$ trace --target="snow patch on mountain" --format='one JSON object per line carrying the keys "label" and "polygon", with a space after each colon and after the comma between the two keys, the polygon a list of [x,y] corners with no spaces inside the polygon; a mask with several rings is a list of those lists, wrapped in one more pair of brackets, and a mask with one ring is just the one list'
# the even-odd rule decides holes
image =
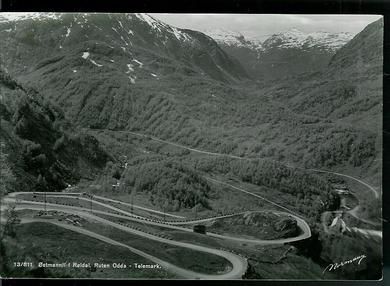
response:
{"label": "snow patch on mountain", "polygon": [[72,26],[73,26],[73,22],[71,22],[69,27],[67,29],[67,33],[65,34],[65,38],[68,38],[71,32]]}
{"label": "snow patch on mountain", "polygon": [[191,41],[191,37],[186,34],[186,33],[181,31],[177,28],[175,27],[171,27],[171,29],[176,38],[181,41]]}
{"label": "snow patch on mountain", "polygon": [[31,19],[37,19],[41,20],[50,19],[58,19],[62,16],[61,15],[60,13],[51,13],[31,12],[4,12],[0,13],[0,23],[2,22],[17,21]]}
{"label": "snow patch on mountain", "polygon": [[[168,32],[172,34],[173,34],[174,37],[180,41],[191,41],[192,39],[189,35],[180,29],[170,25],[168,25],[154,18],[147,14],[139,13],[135,14],[135,16],[142,21],[147,23],[154,30],[158,32],[160,37],[166,38],[166,35],[164,35],[164,32]],[[132,31],[131,34],[133,34]]]}
{"label": "snow patch on mountain", "polygon": [[90,53],[88,52],[83,52],[82,58],[87,59],[89,57]]}
{"label": "snow patch on mountain", "polygon": [[133,65],[129,63],[128,65],[127,63],[128,71],[126,73],[134,72]]}
{"label": "snow patch on mountain", "polygon": [[90,59],[90,62],[95,65],[99,67],[102,67],[103,65],[96,63],[94,60]]}
{"label": "snow patch on mountain", "polygon": [[130,76],[128,77],[129,79],[132,84],[135,84],[135,81],[136,77],[134,77],[134,78]]}
{"label": "snow patch on mountain", "polygon": [[241,46],[245,45],[244,42],[244,37],[241,33],[233,31],[222,29],[216,29],[214,30],[205,30],[204,33],[214,39],[215,41],[225,43],[223,44],[230,45]]}
{"label": "snow patch on mountain", "polygon": [[264,41],[263,46],[265,49],[274,48],[318,48],[334,52],[345,44],[353,38],[353,34],[345,32],[338,33],[320,32],[305,33],[297,29],[292,29],[282,33],[275,34]]}
{"label": "snow patch on mountain", "polygon": [[122,37],[124,36],[120,36],[121,40],[125,43],[126,46],[128,46],[128,44],[124,38]]}
{"label": "snow patch on mountain", "polygon": [[135,16],[140,19],[140,20],[145,22],[154,29],[160,31],[158,32],[162,32],[164,28],[168,27],[167,26],[167,25],[160,21],[155,19],[149,15],[148,14],[140,13],[136,13]]}
{"label": "snow patch on mountain", "polygon": [[82,14],[78,14],[76,17],[77,21],[76,19],[76,23],[80,25],[82,28],[83,26],[83,24],[87,24],[88,22],[88,13],[84,13]]}
{"label": "snow patch on mountain", "polygon": [[211,37],[219,43],[227,46],[251,48],[258,51],[262,51],[273,48],[283,49],[284,48],[304,48],[302,49],[318,48],[334,52],[353,38],[353,34],[346,32],[335,33],[323,32],[323,31],[308,33],[303,32],[295,28],[294,28],[287,31],[275,34],[274,34],[262,42],[254,37],[247,37],[238,32],[221,29],[204,31],[204,33]]}
{"label": "snow patch on mountain", "polygon": [[136,62],[139,66],[141,69],[143,67],[143,63],[137,60],[138,59],[133,59],[132,61]]}
{"label": "snow patch on mountain", "polygon": [[218,29],[214,30],[205,30],[204,33],[213,39],[219,44],[232,47],[244,48],[248,48],[258,52],[262,51],[263,49],[261,41],[253,38],[250,39],[238,32],[222,29]]}

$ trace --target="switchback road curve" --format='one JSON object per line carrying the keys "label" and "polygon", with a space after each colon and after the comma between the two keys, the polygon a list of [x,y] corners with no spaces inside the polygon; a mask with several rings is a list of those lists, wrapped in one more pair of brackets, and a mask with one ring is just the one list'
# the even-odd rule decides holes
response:
{"label": "switchback road curve", "polygon": [[[117,131],[106,129],[102,129],[105,131],[111,131],[123,133],[126,133],[145,138],[158,142],[166,144],[194,152],[214,156],[225,157],[235,159],[252,161],[261,160],[262,158],[241,157],[234,155],[215,152],[212,152],[201,150],[176,143],[161,139],[154,136],[144,134],[136,132],[128,131]],[[347,174],[345,174],[328,170],[319,169],[311,168],[305,168],[293,165],[287,162],[280,161],[269,159],[267,160],[282,164],[289,168],[294,168],[312,172],[322,173],[326,173],[351,179],[363,185],[369,189],[374,195],[375,199],[379,199],[379,192],[372,186],[360,179]],[[366,221],[358,216],[351,210],[350,214],[354,216],[354,217],[363,221]],[[98,128],[94,130],[99,130]],[[369,231],[368,229],[364,231]],[[375,223],[369,222],[373,224]],[[273,202],[270,203],[274,204]],[[290,210],[287,211],[291,212]]]}
{"label": "switchback road curve", "polygon": [[[222,153],[215,152],[211,152],[189,147],[187,146],[165,140],[153,136],[131,131],[117,131],[106,129],[102,129],[105,131],[117,132],[122,133],[126,133],[145,138],[150,139],[154,141],[170,145],[180,148],[188,150],[194,152],[214,156],[226,157],[235,159],[252,161],[257,160],[261,160],[261,158],[242,157],[234,155]],[[286,162],[269,159],[267,160],[279,163],[284,165],[289,168],[293,168],[300,169],[308,171],[323,173],[327,173],[349,178],[358,182],[362,184],[371,190],[375,194],[375,198],[379,198],[379,194],[377,190],[372,186],[365,182],[355,177],[349,175],[331,171],[327,170],[318,169],[312,168],[305,168],[297,166],[294,166]],[[93,130],[102,130],[100,129],[90,129]]]}
{"label": "switchback road curve", "polygon": [[[96,203],[118,213],[86,208],[86,207],[64,205],[53,203],[48,203],[16,199],[17,195],[29,193],[27,192],[20,192],[18,193],[11,193],[3,199],[3,202],[7,204],[16,204],[16,209],[55,210],[66,212],[71,214],[74,213],[85,212],[99,214],[137,222],[161,227],[174,229],[189,232],[193,232],[192,228],[184,227],[186,225],[191,225],[204,222],[211,221],[243,214],[248,212],[243,212],[218,216],[207,218],[183,221],[165,221],[142,217],[106,204],[98,202],[92,200],[93,203]],[[265,240],[261,239],[247,239],[233,236],[221,235],[210,232],[207,232],[207,235],[221,239],[232,240],[243,243],[250,243],[263,245],[280,244],[288,243],[303,240],[311,237],[311,233],[310,228],[306,222],[301,218],[293,214],[285,212],[272,210],[265,211],[249,211],[252,212],[269,212],[289,216],[295,219],[302,232],[301,234],[295,237],[278,239]],[[56,196],[56,193],[50,193],[50,196]],[[79,198],[71,195],[66,197]],[[63,197],[60,192],[57,197]]]}

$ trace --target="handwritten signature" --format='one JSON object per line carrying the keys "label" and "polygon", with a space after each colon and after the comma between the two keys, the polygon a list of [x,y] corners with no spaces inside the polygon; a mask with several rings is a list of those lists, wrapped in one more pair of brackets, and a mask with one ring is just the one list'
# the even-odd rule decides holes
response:
{"label": "handwritten signature", "polygon": [[332,263],[330,264],[324,269],[323,274],[327,271],[331,272],[332,271],[349,264],[354,264],[356,261],[358,266],[359,265],[360,265],[362,260],[366,258],[366,255],[363,254],[363,255],[358,256],[348,260],[341,262]]}

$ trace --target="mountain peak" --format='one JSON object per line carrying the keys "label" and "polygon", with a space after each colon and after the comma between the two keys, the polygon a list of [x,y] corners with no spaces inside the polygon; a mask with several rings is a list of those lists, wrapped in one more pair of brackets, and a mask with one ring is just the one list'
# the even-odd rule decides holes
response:
{"label": "mountain peak", "polygon": [[[48,64],[40,59],[52,57],[57,64],[63,58],[67,58],[69,65],[68,70],[72,70],[72,74],[83,69],[81,63],[93,68],[98,68],[109,73],[111,69],[119,71],[134,84],[137,73],[137,82],[150,79],[151,74],[170,76],[179,70],[186,70],[188,75],[194,76],[204,74],[215,80],[233,82],[248,77],[239,63],[225,54],[211,38],[199,32],[174,27],[159,20],[147,14],[140,13],[134,14],[84,13],[5,13],[0,15],[0,37],[1,55],[14,53],[6,47],[16,45],[25,51],[30,50],[30,55],[24,54],[15,68],[20,72],[26,72],[25,67],[29,67],[34,72],[37,66],[40,73]],[[146,63],[143,68],[135,69],[127,62],[132,59],[136,59]],[[29,61],[29,66],[23,63]]]}
{"label": "mountain peak", "polygon": [[216,29],[212,30],[204,30],[203,32],[207,35],[214,39],[217,43],[223,43],[224,45],[242,47],[248,47],[261,46],[260,42],[252,40],[250,40],[243,35],[242,33],[235,31],[224,29]]}
{"label": "mountain peak", "polygon": [[263,43],[264,48],[317,48],[334,52],[340,48],[350,40],[352,39],[353,35],[347,32],[331,33],[322,31],[306,33],[296,28],[293,28],[285,32],[278,33],[273,35],[269,38]]}
{"label": "mountain peak", "polygon": [[32,19],[57,19],[63,14],[59,13],[53,13],[33,12],[11,12],[13,13],[7,12],[2,12],[4,13],[0,13],[0,23],[3,22],[10,22],[23,20]]}
{"label": "mountain peak", "polygon": [[[143,13],[137,13],[133,15],[142,21],[146,22],[146,23],[154,29],[160,31],[162,30],[160,29],[164,29],[170,26],[158,20],[147,14]],[[129,14],[128,14],[131,19],[132,19],[132,15]]]}

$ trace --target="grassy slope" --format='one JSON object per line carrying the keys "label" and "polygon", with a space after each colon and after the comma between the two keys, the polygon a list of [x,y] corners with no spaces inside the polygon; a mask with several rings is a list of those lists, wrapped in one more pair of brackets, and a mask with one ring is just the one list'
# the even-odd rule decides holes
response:
{"label": "grassy slope", "polygon": [[[73,262],[98,263],[105,263],[109,264],[122,262],[128,264],[136,263],[153,264],[142,257],[120,247],[110,245],[74,232],[68,231],[56,226],[44,223],[32,223],[18,226],[16,236],[17,247],[13,248],[15,242],[10,240],[7,249],[14,255],[15,261],[21,260],[34,262],[35,266],[39,261],[51,263]],[[126,268],[127,269],[97,269],[94,273],[87,269],[69,268],[54,268],[38,269],[35,267],[29,271],[23,271],[27,269],[13,268],[10,260],[10,272],[3,276],[8,277],[58,277],[85,278],[170,278],[174,276],[163,270]]]}

